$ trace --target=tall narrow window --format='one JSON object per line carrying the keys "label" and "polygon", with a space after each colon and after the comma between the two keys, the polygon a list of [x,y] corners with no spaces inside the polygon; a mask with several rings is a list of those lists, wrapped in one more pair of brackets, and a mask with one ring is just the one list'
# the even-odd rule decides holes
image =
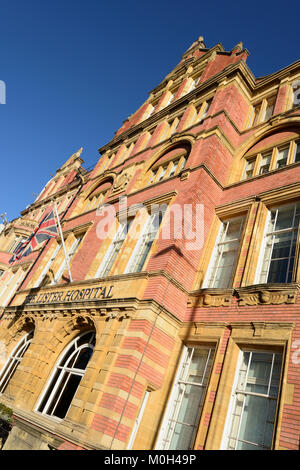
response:
{"label": "tall narrow window", "polygon": [[161,181],[164,177],[166,173],[168,166],[169,165],[166,165],[162,167],[160,172],[158,176],[157,182]]}
{"label": "tall narrow window", "polygon": [[178,167],[179,161],[180,160],[177,160],[173,162],[172,163],[171,167],[168,177],[172,177],[175,173]]}
{"label": "tall narrow window", "polygon": [[251,159],[253,160],[247,160],[243,176],[242,180],[243,179],[248,179],[253,176],[255,163],[255,159]]}
{"label": "tall narrow window", "polygon": [[167,450],[188,450],[193,448],[195,438],[201,415],[212,366],[214,353],[214,349],[210,348],[191,348],[185,347],[182,359],[165,415],[161,431],[158,440],[158,449]]}
{"label": "tall narrow window", "polygon": [[300,103],[300,87],[298,79],[295,84],[294,82],[293,89],[293,108],[297,107]]}
{"label": "tall narrow window", "polygon": [[296,163],[300,161],[300,142],[298,142],[295,144],[295,148],[293,158],[293,163]]}
{"label": "tall narrow window", "polygon": [[287,283],[292,281],[296,246],[300,216],[300,203],[290,205],[272,209],[269,213],[266,227],[266,231],[262,253],[262,265],[259,280],[260,283]]}
{"label": "tall narrow window", "polygon": [[268,154],[262,156],[261,161],[259,167],[259,172],[258,170],[259,175],[267,173],[269,170],[270,165],[271,161],[272,153],[268,153]]}
{"label": "tall narrow window", "polygon": [[131,272],[140,272],[144,265],[153,243],[158,231],[165,211],[160,211],[156,213],[149,216],[143,231],[136,245],[125,271],[126,273]]}
{"label": "tall narrow window", "polygon": [[83,334],[74,339],[63,354],[55,368],[48,385],[42,396],[40,403],[38,404],[37,411],[45,414],[63,419],[66,415],[77,390],[81,380],[84,374],[88,363],[93,353],[95,342],[95,333],[91,331]]}
{"label": "tall narrow window", "polygon": [[17,244],[16,245],[13,250],[13,253],[16,253],[21,246],[27,239],[26,237],[20,237],[20,239],[19,239]]}
{"label": "tall narrow window", "polygon": [[152,169],[150,177],[147,184],[150,185],[153,183],[154,183],[155,180],[157,175],[157,169],[153,170]]}
{"label": "tall narrow window", "polygon": [[281,168],[287,165],[287,163],[289,152],[289,146],[279,149],[278,150],[276,161],[276,169],[279,168]]}
{"label": "tall narrow window", "polygon": [[264,115],[262,118],[262,121],[266,121],[270,119],[270,118],[273,114],[275,106],[275,98],[272,98],[268,100],[267,101],[265,110]]}
{"label": "tall narrow window", "polygon": [[67,261],[70,262],[76,252],[77,249],[83,238],[83,235],[76,238],[75,239],[73,243],[67,252],[67,259],[63,255],[63,259],[58,269],[57,270],[51,283],[52,285],[58,283],[63,275],[65,271],[67,268]]}
{"label": "tall narrow window", "polygon": [[230,450],[266,450],[271,449],[272,445],[274,425],[280,380],[282,357],[281,353],[248,351],[241,352],[241,360],[233,391],[231,412],[229,416],[230,420],[229,432],[224,441],[224,447]]}
{"label": "tall narrow window", "polygon": [[51,267],[51,266],[55,259],[61,247],[61,246],[60,242],[55,248],[51,256],[41,273],[39,277],[34,286],[35,287],[36,287],[40,286],[43,282],[45,278]]}
{"label": "tall narrow window", "polygon": [[254,106],[253,110],[252,121],[252,126],[254,126],[258,124],[259,122],[259,116],[261,107],[261,103],[257,104],[259,105]]}
{"label": "tall narrow window", "polygon": [[207,115],[210,108],[212,102],[212,98],[206,101],[201,113],[200,120],[203,120]]}
{"label": "tall narrow window", "polygon": [[14,374],[25,353],[29,346],[32,340],[33,336],[33,330],[24,336],[15,348],[4,365],[0,373],[0,393],[4,392],[10,380]]}
{"label": "tall narrow window", "polygon": [[26,273],[23,269],[19,269],[18,271],[14,273],[6,284],[4,288],[5,289],[1,291],[1,295],[3,292],[4,296],[2,297],[1,304],[2,306],[6,306],[6,305],[9,301],[20,285],[24,278]]}
{"label": "tall narrow window", "polygon": [[129,221],[120,223],[117,231],[110,245],[96,274],[96,277],[104,277],[108,276],[110,272],[114,262],[123,244],[129,230],[132,220],[131,218]]}
{"label": "tall narrow window", "polygon": [[127,450],[131,450],[133,446],[134,442],[136,436],[142,419],[145,409],[150,393],[149,391],[146,391],[140,408],[139,412],[135,421],[129,441],[127,446]]}
{"label": "tall narrow window", "polygon": [[208,270],[204,284],[205,287],[212,288],[226,288],[230,286],[232,282],[232,278],[240,243],[244,220],[244,217],[238,217],[222,223],[217,241]]}

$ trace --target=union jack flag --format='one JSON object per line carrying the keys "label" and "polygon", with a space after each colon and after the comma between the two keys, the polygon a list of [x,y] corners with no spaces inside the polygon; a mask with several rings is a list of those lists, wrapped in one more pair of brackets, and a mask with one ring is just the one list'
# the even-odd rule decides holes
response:
{"label": "union jack flag", "polygon": [[10,264],[20,259],[25,256],[27,256],[36,248],[42,243],[50,238],[54,238],[59,235],[57,227],[53,210],[51,210],[42,220],[39,225],[26,241],[24,241],[13,255],[9,262]]}

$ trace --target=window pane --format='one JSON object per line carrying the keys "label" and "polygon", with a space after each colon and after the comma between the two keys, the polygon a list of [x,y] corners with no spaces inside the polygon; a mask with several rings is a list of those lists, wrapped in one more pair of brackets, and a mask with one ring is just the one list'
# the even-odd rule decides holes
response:
{"label": "window pane", "polygon": [[165,211],[160,211],[149,217],[145,230],[142,234],[136,246],[134,253],[134,260],[130,263],[128,272],[140,272],[144,265],[153,243],[160,226]]}
{"label": "window pane", "polygon": [[178,160],[174,162],[172,162],[172,166],[169,174],[169,177],[173,176],[178,166],[179,160]]}
{"label": "window pane", "polygon": [[200,417],[206,392],[206,389],[212,365],[214,349],[208,348],[189,348],[186,352],[185,360],[181,367],[178,381],[174,386],[175,391],[172,402],[168,404],[171,412],[167,420],[167,427],[164,434],[163,443],[163,449],[186,450],[193,448],[193,441]]}
{"label": "window pane", "polygon": [[14,374],[25,353],[27,350],[32,340],[34,331],[31,331],[21,340],[15,349],[10,356],[7,362],[2,369],[0,375],[0,393],[4,392],[10,380]]}
{"label": "window pane", "polygon": [[260,175],[268,172],[269,171],[270,161],[271,163],[271,158],[272,154],[268,154],[268,155],[263,156],[260,163],[259,172]]}
{"label": "window pane", "polygon": [[54,385],[57,383],[59,377],[62,373],[61,369],[58,369],[55,374],[49,386],[46,394],[45,394],[43,399],[38,409],[40,411],[44,411],[48,400],[53,390]]}
{"label": "window pane", "polygon": [[296,147],[295,149],[294,162],[299,162],[300,160],[300,143],[297,143],[295,147]]}
{"label": "window pane", "polygon": [[243,218],[236,218],[222,224],[221,230],[214,251],[212,258],[212,264],[209,269],[206,283],[207,287],[218,288],[226,288],[230,286],[232,280],[232,276],[240,243],[240,239],[243,226]]}
{"label": "window pane", "polygon": [[246,387],[246,391],[254,392],[262,394],[267,394],[270,377],[271,370],[272,366],[272,355],[268,354],[258,353],[253,353],[252,356],[251,364],[249,369]]}
{"label": "window pane", "polygon": [[265,113],[264,120],[265,121],[267,121],[273,114],[275,105],[275,101],[268,101]]}
{"label": "window pane", "polygon": [[291,282],[293,273],[294,261],[298,228],[299,220],[299,204],[285,206],[272,211],[270,221],[268,227],[268,233],[265,239],[265,248],[260,279],[260,282],[267,282],[282,283]]}
{"label": "window pane", "polygon": [[288,155],[289,151],[289,147],[278,150],[278,152],[276,162],[276,168],[280,168],[286,166],[287,162]]}
{"label": "window pane", "polygon": [[[293,221],[294,217],[295,205],[290,206],[282,207],[277,210],[277,217],[276,224],[274,228],[276,231],[281,230],[288,228],[292,228],[294,225]],[[276,212],[272,212],[272,218],[275,219],[276,213]]]}
{"label": "window pane", "polygon": [[261,104],[260,104],[256,106],[255,106],[254,110],[253,125],[254,126],[258,124],[259,113],[260,111]]}
{"label": "window pane", "polygon": [[242,440],[250,442],[259,444],[261,446],[265,446],[269,448],[271,444],[270,440],[266,441],[265,430],[265,425],[267,420],[268,414],[268,399],[261,397],[249,395],[245,399],[244,410],[242,418],[239,436],[239,440]]}
{"label": "window pane", "polygon": [[[59,388],[55,397],[55,402],[57,398],[59,399],[54,410],[52,414],[60,418],[64,418],[70,406],[72,400],[76,392],[78,387],[81,380],[81,376],[76,375],[72,374],[65,374],[64,380]],[[60,392],[65,385],[65,387],[60,397],[58,396]]]}
{"label": "window pane", "polygon": [[190,442],[191,442],[194,430],[193,427],[186,425],[177,423],[173,432],[173,435],[171,443],[169,449],[176,450],[188,450],[189,448]]}
{"label": "window pane", "polygon": [[168,165],[167,165],[162,168],[157,181],[161,181],[163,179],[167,169]]}
{"label": "window pane", "polygon": [[193,355],[189,369],[187,379],[188,382],[193,382],[206,385],[207,375],[206,373],[207,367],[210,368],[212,363],[213,355],[211,350],[203,349],[195,349]]}
{"label": "window pane", "polygon": [[85,370],[86,367],[93,353],[93,351],[90,347],[86,347],[81,350],[78,356],[74,365],[74,368],[79,369]]}
{"label": "window pane", "polygon": [[40,404],[38,407],[38,411],[49,415],[53,415],[63,419],[67,412],[78,387],[85,370],[93,352],[93,346],[78,347],[78,343],[84,341],[83,345],[90,341],[94,343],[95,337],[94,332],[90,331],[76,338],[75,338],[60,361],[57,365],[50,383],[45,390]]}
{"label": "window pane", "polygon": [[247,161],[244,173],[243,179],[247,179],[253,176],[253,172],[255,163],[255,160],[250,160],[252,161]]}
{"label": "window pane", "polygon": [[231,419],[230,435],[229,435],[227,448],[232,450],[237,449],[262,450],[271,448],[276,410],[276,404],[279,388],[279,380],[281,368],[281,354],[269,352],[244,352],[240,368],[238,374],[238,379],[235,393],[235,401]]}

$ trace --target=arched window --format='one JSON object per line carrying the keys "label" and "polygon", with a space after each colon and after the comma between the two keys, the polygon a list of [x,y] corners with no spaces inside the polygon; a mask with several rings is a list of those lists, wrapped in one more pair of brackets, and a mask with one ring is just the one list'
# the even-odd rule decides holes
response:
{"label": "arched window", "polygon": [[247,153],[244,157],[244,167],[242,175],[242,180],[246,180],[253,177],[259,176],[278,169],[283,168],[289,165],[299,163],[300,161],[300,139],[299,132],[289,129],[285,129],[281,131],[266,137],[257,142]]}
{"label": "arched window", "polygon": [[80,383],[93,352],[95,343],[95,331],[89,331],[77,336],[66,349],[59,360],[53,372],[40,401],[37,407],[37,411],[45,414],[63,419],[66,415]]}
{"label": "arched window", "polygon": [[33,336],[34,330],[32,330],[26,334],[17,345],[12,352],[2,369],[0,373],[0,393],[4,392],[10,380],[14,374],[25,353],[29,346],[32,340]]}
{"label": "arched window", "polygon": [[86,212],[89,211],[94,210],[100,206],[103,202],[103,201],[108,194],[112,186],[112,180],[110,180],[100,184],[97,188],[95,188],[92,192],[86,199],[83,206],[82,212]]}
{"label": "arched window", "polygon": [[176,175],[183,169],[186,163],[189,153],[190,149],[188,145],[181,145],[169,150],[160,157],[152,166],[147,176],[147,185],[151,185]]}

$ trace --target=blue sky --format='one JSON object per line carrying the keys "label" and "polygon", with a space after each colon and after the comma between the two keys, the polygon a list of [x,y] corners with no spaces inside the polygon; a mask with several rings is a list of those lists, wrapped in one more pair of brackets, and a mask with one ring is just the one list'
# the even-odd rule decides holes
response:
{"label": "blue sky", "polygon": [[99,159],[98,148],[108,142],[125,119],[147,99],[149,93],[178,63],[182,54],[202,34],[207,47],[212,47],[219,42],[229,51],[241,40],[250,53],[247,63],[256,76],[266,75],[299,60],[299,2],[289,2],[284,12],[280,3],[259,1],[245,2],[212,2],[168,0],[137,1],[69,0],[0,0],[0,79],[6,83],[6,105],[0,105],[1,193],[0,213],[5,211],[9,220],[18,216],[20,211],[33,201],[44,185],[69,156],[82,147],[86,168]]}

